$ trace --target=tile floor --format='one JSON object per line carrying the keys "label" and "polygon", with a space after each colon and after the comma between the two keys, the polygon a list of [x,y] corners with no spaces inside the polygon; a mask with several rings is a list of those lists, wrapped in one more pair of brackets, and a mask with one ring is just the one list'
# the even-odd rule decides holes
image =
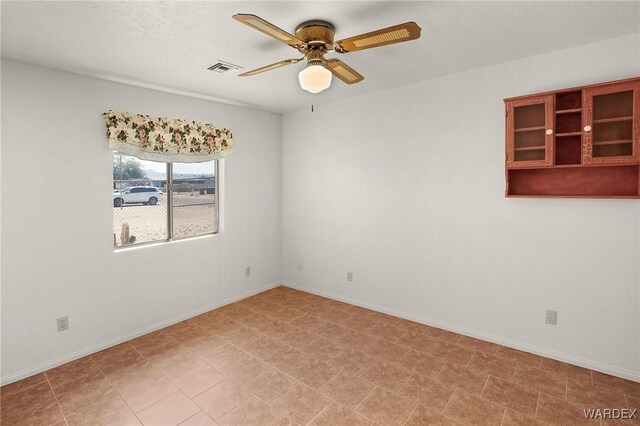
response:
{"label": "tile floor", "polygon": [[[260,425],[460,425],[613,424],[603,420],[585,420],[582,408],[640,408],[640,384],[461,335],[283,287],[279,287],[1,388],[1,425],[115,425]],[[632,426],[640,420],[616,422]]]}

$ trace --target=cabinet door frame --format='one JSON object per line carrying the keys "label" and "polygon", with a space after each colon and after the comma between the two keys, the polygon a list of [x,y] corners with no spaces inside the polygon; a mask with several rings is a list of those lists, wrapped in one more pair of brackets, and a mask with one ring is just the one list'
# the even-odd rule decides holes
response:
{"label": "cabinet door frame", "polygon": [[[583,125],[582,132],[583,136],[582,159],[582,164],[634,164],[640,161],[640,132],[639,128],[640,106],[640,82],[625,82],[621,83],[614,83],[593,87],[588,87],[583,89],[583,112],[582,117]],[[625,156],[593,157],[593,99],[595,96],[611,94],[626,91],[633,91],[632,131],[632,155]],[[585,131],[586,126],[590,126],[590,131]]]}
{"label": "cabinet door frame", "polygon": [[[507,154],[506,163],[507,168],[522,168],[545,167],[553,166],[554,160],[554,155],[555,111],[554,107],[555,97],[552,93],[548,95],[539,95],[507,101],[506,106],[506,127],[507,131],[506,140],[506,150]],[[515,108],[524,106],[535,105],[538,104],[545,104],[545,159],[539,160],[515,161]],[[548,129],[552,130],[551,134],[547,134]]]}

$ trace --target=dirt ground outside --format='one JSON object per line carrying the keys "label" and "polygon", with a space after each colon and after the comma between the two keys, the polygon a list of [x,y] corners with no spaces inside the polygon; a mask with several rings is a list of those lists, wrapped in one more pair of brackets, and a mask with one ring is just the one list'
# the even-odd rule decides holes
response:
{"label": "dirt ground outside", "polygon": [[[129,223],[129,234],[135,236],[135,244],[147,242],[167,240],[167,201],[165,196],[157,205],[126,204],[121,207],[114,207],[114,229],[116,246],[121,246],[122,223]],[[174,224],[174,238],[179,238],[216,232],[217,226],[215,195],[192,193],[194,194],[174,194],[173,220]]]}

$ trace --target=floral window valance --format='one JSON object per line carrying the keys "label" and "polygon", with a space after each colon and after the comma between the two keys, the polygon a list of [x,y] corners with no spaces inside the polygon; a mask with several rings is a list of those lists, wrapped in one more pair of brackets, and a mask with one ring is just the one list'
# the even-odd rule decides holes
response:
{"label": "floral window valance", "polygon": [[185,163],[202,162],[217,159],[231,155],[233,151],[232,133],[229,129],[216,127],[211,124],[186,120],[150,116],[110,110],[103,114],[106,120],[107,134],[109,145],[109,149],[146,160],[165,162],[180,162]]}

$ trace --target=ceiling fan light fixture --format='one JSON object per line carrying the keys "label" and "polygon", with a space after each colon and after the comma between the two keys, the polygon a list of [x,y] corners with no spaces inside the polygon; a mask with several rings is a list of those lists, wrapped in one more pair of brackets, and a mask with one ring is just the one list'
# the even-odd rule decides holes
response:
{"label": "ceiling fan light fixture", "polygon": [[309,65],[298,74],[299,82],[302,89],[312,93],[318,93],[323,91],[330,87],[332,79],[332,73],[323,65],[319,63],[309,63]]}

